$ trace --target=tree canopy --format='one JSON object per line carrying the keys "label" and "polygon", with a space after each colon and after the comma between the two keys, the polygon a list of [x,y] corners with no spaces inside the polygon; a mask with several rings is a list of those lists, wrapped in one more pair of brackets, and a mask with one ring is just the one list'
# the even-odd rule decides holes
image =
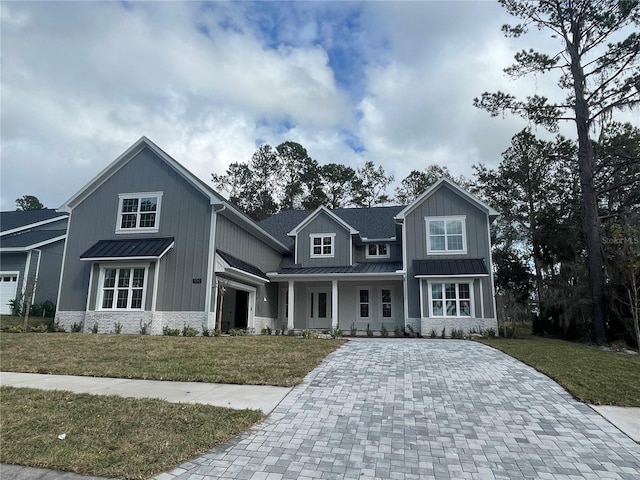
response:
{"label": "tree canopy", "polygon": [[561,91],[566,91],[566,99],[557,102],[536,94],[521,100],[505,92],[484,93],[473,101],[475,105],[486,110],[493,116],[509,110],[555,132],[561,120],[575,121],[578,143],[577,156],[583,215],[583,232],[586,243],[592,310],[592,320],[595,339],[599,344],[606,340],[605,330],[606,318],[604,290],[605,286],[597,194],[594,182],[594,167],[596,160],[590,133],[597,123],[607,125],[616,110],[633,107],[640,102],[640,70],[637,65],[640,55],[640,36],[637,29],[640,24],[640,9],[638,0],[499,0],[507,12],[522,22],[515,25],[504,25],[502,30],[507,37],[518,37],[526,33],[531,26],[546,32],[558,41],[558,49],[548,53],[528,49],[515,54],[515,64],[505,69],[506,75],[516,78],[532,74],[559,73],[558,86]]}
{"label": "tree canopy", "polygon": [[30,195],[25,195],[15,200],[16,206],[16,210],[19,211],[38,210],[46,208],[40,201],[37,197]]}

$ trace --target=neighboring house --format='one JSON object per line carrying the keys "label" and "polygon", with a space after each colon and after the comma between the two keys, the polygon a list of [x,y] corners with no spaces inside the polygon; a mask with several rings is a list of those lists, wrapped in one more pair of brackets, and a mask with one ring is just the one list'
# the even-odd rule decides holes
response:
{"label": "neighboring house", "polygon": [[31,304],[40,304],[46,301],[56,302],[59,284],[63,250],[67,229],[67,215],[51,209],[0,212],[0,314],[11,314],[10,300],[17,300],[23,302],[29,298]]}
{"label": "neighboring house", "polygon": [[279,323],[287,328],[354,329],[359,331],[388,329],[409,326],[415,331],[427,336],[433,331],[440,335],[445,328],[448,336],[452,329],[481,330],[497,327],[490,251],[490,222],[498,216],[496,211],[447,179],[441,179],[407,207],[386,207],[329,210],[323,206],[314,211],[283,211],[259,224],[288,247],[290,252],[276,272],[268,272],[269,279],[280,284]]}
{"label": "neighboring house", "polygon": [[146,324],[152,333],[160,334],[164,327],[215,328],[216,319],[221,317],[223,330],[243,327],[256,334],[266,326],[280,330],[354,328],[360,332],[410,326],[425,335],[443,330],[497,328],[490,251],[489,225],[498,213],[447,179],[440,180],[409,206],[329,210],[323,206],[313,211],[285,211],[256,224],[144,136],[59,209],[71,215],[56,317],[63,327],[82,324],[87,332],[96,324],[99,332],[110,332],[121,324],[123,332],[136,333]]}
{"label": "neighboring house", "polygon": [[254,331],[275,323],[277,316],[277,288],[264,273],[277,268],[287,248],[149,140],[144,136],[58,209],[69,214],[69,226],[58,302],[57,321],[68,330],[75,324],[89,331],[96,325],[99,332],[115,331],[118,324],[124,333],[138,333],[145,324],[151,333],[160,334],[165,327],[182,329],[185,325],[201,330],[214,328],[217,317],[217,292],[225,291],[221,316],[223,329],[244,328]]}

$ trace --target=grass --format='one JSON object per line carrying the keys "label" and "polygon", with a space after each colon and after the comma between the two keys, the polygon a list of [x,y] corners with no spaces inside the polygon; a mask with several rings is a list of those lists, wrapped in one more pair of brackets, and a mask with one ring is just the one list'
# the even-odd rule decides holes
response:
{"label": "grass", "polygon": [[274,336],[202,337],[181,337],[126,335],[102,335],[71,333],[39,334],[5,334],[0,335],[0,353],[3,371],[146,379],[219,383],[291,386],[299,384],[307,373],[317,366],[325,356],[343,344],[344,340],[306,340],[298,337]]}
{"label": "grass", "polygon": [[594,346],[529,335],[521,339],[509,339],[499,338],[480,341],[504,352],[554,379],[581,402],[597,405],[613,405],[631,407],[640,407],[640,355],[609,351]]}
{"label": "grass", "polygon": [[[203,405],[172,404],[161,400],[145,399],[127,399],[115,396],[97,396],[57,391],[48,391],[20,388],[2,387],[0,409],[0,462],[69,471],[84,474],[109,477],[140,479],[168,470],[180,463],[196,456],[240,433],[262,418],[261,412],[253,410],[234,410]],[[66,434],[65,440],[58,440],[58,434]]]}

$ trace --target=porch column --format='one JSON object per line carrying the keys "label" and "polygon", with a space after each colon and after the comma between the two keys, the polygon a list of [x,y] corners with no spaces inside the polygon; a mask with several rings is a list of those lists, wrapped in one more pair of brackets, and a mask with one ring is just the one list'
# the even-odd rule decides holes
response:
{"label": "porch column", "polygon": [[419,280],[419,284],[420,304],[420,309],[421,319],[425,319],[424,298],[423,280],[421,277]]}
{"label": "porch column", "polygon": [[332,284],[332,319],[331,317],[332,325],[332,329],[338,328],[338,281],[333,279]]}
{"label": "porch column", "polygon": [[288,314],[287,329],[292,331],[294,328],[294,301],[295,297],[294,290],[294,283],[291,279],[288,282],[288,307],[287,316]]}

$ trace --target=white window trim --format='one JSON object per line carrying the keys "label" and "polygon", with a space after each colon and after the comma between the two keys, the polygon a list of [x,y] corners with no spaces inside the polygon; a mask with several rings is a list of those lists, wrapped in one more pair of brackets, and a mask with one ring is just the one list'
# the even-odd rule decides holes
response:
{"label": "white window trim", "polygon": [[[475,312],[474,281],[457,281],[457,279],[448,279],[446,280],[431,281],[427,282],[428,287],[427,290],[429,313],[429,317],[434,318],[464,318],[462,319],[476,318]],[[446,299],[444,284],[451,283],[456,284],[456,301],[458,305],[457,311],[460,312],[459,303],[460,299],[459,296],[458,285],[465,284],[469,286],[470,294],[469,293],[470,309],[470,316],[460,315],[455,316],[441,315],[434,315],[433,310],[432,285],[439,284],[443,286],[443,298],[441,299],[443,303],[443,312],[446,312],[446,307],[445,303]]]}
{"label": "white window trim", "polygon": [[[313,233],[309,234],[310,242],[310,258],[335,258],[335,241],[336,233]],[[318,254],[314,254],[314,244],[313,242],[314,238],[320,238],[322,239],[326,237],[331,237],[331,254],[326,254],[322,253]],[[321,253],[325,246],[321,244]]]}
{"label": "white window trim", "polygon": [[[456,216],[428,217],[425,217],[426,239],[427,253],[430,255],[462,255],[468,253],[466,226],[466,216],[462,215]],[[451,220],[460,220],[462,223],[462,238],[463,246],[462,250],[432,250],[431,245],[431,238],[429,224],[432,221],[449,221]],[[447,237],[445,233],[445,248],[446,246],[446,239]]]}
{"label": "white window trim", "polygon": [[[395,317],[394,312],[394,291],[393,287],[389,286],[382,286],[379,288],[380,308],[380,318],[383,322],[387,320],[393,321]],[[391,307],[391,317],[384,317],[383,313],[383,309],[384,303],[389,303]],[[391,298],[390,297],[390,302],[383,302],[383,298],[382,291],[384,290],[389,290]]]}
{"label": "white window trim", "polygon": [[[373,307],[372,289],[369,287],[360,286],[362,287],[356,287],[356,319],[364,321],[371,321],[373,317],[372,312],[373,314],[372,305]],[[365,303],[360,301],[360,291],[365,289],[368,293],[368,301],[367,303],[369,307],[368,309],[369,317],[361,317],[361,305]]]}
{"label": "white window trim", "polygon": [[[118,208],[116,222],[116,227],[115,234],[141,233],[158,233],[159,229],[161,207],[163,192],[139,192],[137,193],[126,193],[118,195]],[[147,198],[150,197],[157,197],[157,205],[155,213],[155,227],[121,228],[121,224],[123,212],[122,211],[123,200],[136,198],[139,200],[142,198]],[[139,212],[138,214],[138,222],[139,220]]]}
{"label": "white window trim", "polygon": [[[145,312],[146,296],[149,279],[149,264],[101,264],[98,281],[95,310],[113,312]],[[142,290],[141,309],[123,308],[103,308],[104,280],[105,269],[144,269],[144,285]],[[117,298],[114,291],[114,303]],[[128,298],[128,302],[131,302],[131,294]],[[117,283],[113,290],[117,291]],[[131,290],[131,285],[128,289]]]}
{"label": "white window trim", "polygon": [[[375,244],[366,244],[366,258],[368,259],[385,258],[390,258],[390,244],[388,243],[377,243]],[[387,252],[385,255],[381,255],[378,253],[381,245],[385,245],[386,247]],[[374,255],[369,254],[369,248],[371,245],[375,245],[376,247],[376,252],[378,252]]]}

